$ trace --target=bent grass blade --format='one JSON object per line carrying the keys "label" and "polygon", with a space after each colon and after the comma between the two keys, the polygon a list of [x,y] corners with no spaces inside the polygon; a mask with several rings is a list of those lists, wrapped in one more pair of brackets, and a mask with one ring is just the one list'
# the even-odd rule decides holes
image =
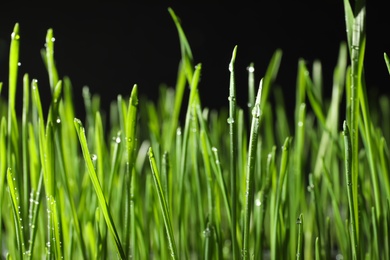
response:
{"label": "bent grass blade", "polygon": [[108,227],[115,241],[116,248],[119,255],[122,259],[126,258],[124,250],[123,250],[121,242],[114,223],[102,189],[99,182],[91,157],[88,147],[84,128],[81,121],[75,117],[74,123],[79,139],[85,162],[86,162],[89,175],[94,187],[99,203],[102,212]]}

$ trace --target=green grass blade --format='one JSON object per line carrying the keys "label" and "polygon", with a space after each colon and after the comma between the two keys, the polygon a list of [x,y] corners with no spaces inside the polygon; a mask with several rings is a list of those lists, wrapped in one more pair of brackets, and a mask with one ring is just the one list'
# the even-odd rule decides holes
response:
{"label": "green grass blade", "polygon": [[194,69],[192,52],[186,36],[183,30],[181,25],[180,20],[175,13],[172,8],[169,7],[168,10],[174,22],[179,35],[180,44],[182,61],[181,62],[186,73],[187,79],[189,83],[191,83],[193,75],[193,67]]}
{"label": "green grass blade", "polygon": [[236,119],[236,84],[234,66],[237,50],[237,46],[235,46],[233,50],[232,57],[229,66],[230,75],[229,96],[228,98],[229,102],[229,117],[227,121],[229,125],[230,149],[230,176],[231,190],[230,188],[231,196],[231,217],[233,226],[231,231],[232,241],[232,258],[236,259],[238,252],[238,248],[236,234],[236,229],[235,227],[237,222],[236,218],[237,204],[236,197],[237,199],[237,188],[236,179],[237,169],[236,162],[237,146],[237,142],[236,131],[237,127],[235,123]]}
{"label": "green grass blade", "polygon": [[171,145],[175,142],[173,142],[179,122],[179,118],[182,105],[183,98],[186,84],[186,77],[185,70],[183,67],[182,61],[179,66],[178,76],[177,77],[175,91],[175,98],[174,105],[168,130],[167,138],[164,138],[163,142],[166,142],[163,146],[166,151],[170,151],[171,149]]}
{"label": "green grass blade", "polygon": [[159,173],[156,162],[154,158],[154,156],[152,148],[150,147],[148,152],[151,169],[156,190],[164,221],[164,224],[166,231],[168,239],[169,246],[171,251],[171,256],[173,259],[177,259],[179,257],[177,253],[176,245],[171,222],[171,218],[169,213],[169,209],[166,202],[163,190],[161,184]]}
{"label": "green grass blade", "polygon": [[[138,103],[138,96],[137,85],[134,85],[131,93],[126,119],[126,137],[127,159],[127,171],[126,169],[127,174],[131,174],[132,170],[134,166],[135,159],[134,152],[135,154],[136,140],[137,117]],[[131,177],[130,180],[131,182]]]}
{"label": "green grass blade", "polygon": [[272,221],[271,224],[271,239],[270,243],[271,251],[271,259],[278,259],[278,256],[283,252],[278,252],[279,249],[278,244],[278,240],[277,233],[278,235],[279,214],[282,194],[284,182],[288,167],[290,145],[292,138],[287,136],[282,147],[282,157],[280,158],[279,177],[277,181],[276,188],[274,198],[273,212],[271,214]]}
{"label": "green grass blade", "polygon": [[[386,52],[385,51],[384,56],[385,63],[389,72],[390,75],[390,59]],[[1,92],[1,87],[0,89],[0,94]]]}
{"label": "green grass blade", "polygon": [[215,147],[213,147],[212,150],[213,155],[216,166],[216,173],[215,173],[218,184],[222,194],[224,203],[227,211],[227,215],[228,221],[230,228],[234,228],[233,227],[231,216],[231,207],[230,202],[228,198],[228,188],[227,188],[225,180],[224,180],[221,166],[221,162],[219,156],[218,149]]}
{"label": "green grass blade", "polygon": [[74,199],[72,195],[70,181],[71,181],[72,163],[69,157],[73,155],[69,150],[69,141],[62,134],[63,131],[60,126],[57,132],[55,138],[56,150],[59,155],[58,163],[61,169],[60,173],[62,174],[63,186],[64,189],[69,201],[71,212],[74,228],[79,239],[80,246],[82,254],[83,254],[83,258],[87,258],[87,252],[83,236],[83,232],[81,232],[80,221],[78,217]]}
{"label": "green grass blade", "polygon": [[16,186],[15,179],[12,172],[11,168],[8,168],[7,173],[7,179],[12,208],[14,218],[15,230],[17,241],[19,257],[19,259],[23,259],[23,257],[25,253],[25,248],[23,230],[23,225],[22,218],[20,210],[19,193]]}
{"label": "green grass blade", "polygon": [[59,79],[58,78],[58,73],[55,65],[54,54],[54,44],[55,40],[52,27],[51,28],[47,30],[46,37],[46,42],[45,47],[46,45],[45,56],[45,64],[47,65],[47,69],[49,78],[49,82],[51,91],[51,93],[54,93],[55,87],[56,86]]}
{"label": "green grass blade", "polygon": [[355,204],[354,199],[353,186],[357,186],[357,184],[352,177],[352,143],[349,129],[348,125],[346,121],[344,121],[343,128],[344,139],[345,145],[345,169],[347,189],[349,212],[350,219],[349,223],[350,227],[349,226],[350,234],[353,259],[360,259],[358,254],[358,250],[359,246],[357,237],[358,235],[357,231],[357,227],[355,211]]}
{"label": "green grass blade", "polygon": [[9,59],[9,96],[8,101],[9,111],[11,111],[15,109],[15,103],[17,84],[18,71],[19,65],[18,66],[19,60],[20,35],[19,32],[20,30],[19,25],[17,22],[14,27],[13,31],[11,35],[11,41]]}
{"label": "green grass blade", "polygon": [[300,214],[296,222],[296,223],[298,226],[298,231],[297,246],[296,255],[296,259],[304,259],[303,252],[303,245],[304,237],[303,226],[304,222],[303,220],[303,216],[304,215]]}
{"label": "green grass blade", "polygon": [[28,120],[29,110],[30,98],[29,83],[30,85],[28,74],[25,74],[23,78],[23,97],[22,120],[22,159],[23,163],[22,168],[23,189],[22,196],[21,201],[22,199],[22,207],[23,207],[22,211],[24,214],[23,216],[26,220],[28,209],[28,198],[29,190],[28,192],[29,181],[30,175],[29,177],[28,168]]}
{"label": "green grass blade", "polygon": [[49,211],[52,229],[53,234],[52,234],[54,245],[55,258],[58,259],[62,259],[63,257],[62,241],[63,241],[62,237],[60,233],[60,227],[61,225],[57,210],[56,202],[53,196],[50,196],[48,201],[49,203]]}
{"label": "green grass blade", "polygon": [[261,111],[264,111],[264,108],[267,102],[270,91],[271,88],[277,76],[279,69],[283,52],[282,51],[281,49],[276,49],[272,56],[264,76],[263,83],[262,98],[260,103],[261,107],[260,106]]}
{"label": "green grass blade", "polygon": [[7,132],[8,130],[7,139],[7,167],[13,168],[13,165],[11,163],[11,158],[12,154],[17,157],[18,153],[14,150],[18,147],[16,143],[18,130],[16,124],[14,124],[14,120],[16,119],[15,102],[17,86],[18,71],[19,63],[19,50],[20,42],[19,25],[17,22],[14,27],[13,31],[11,35],[11,41],[9,59],[9,80],[8,103],[8,117],[7,124],[8,122]]}
{"label": "green grass blade", "polygon": [[42,185],[43,179],[43,175],[41,174],[39,179],[38,186],[36,192],[32,191],[30,195],[29,216],[28,215],[29,221],[29,240],[28,249],[26,252],[27,258],[31,260],[34,255],[34,251],[35,247],[34,247],[36,240],[38,230],[37,226],[38,220],[38,214],[40,206],[41,198]]}
{"label": "green grass blade", "polygon": [[263,79],[261,79],[254,106],[252,112],[252,121],[250,134],[248,156],[246,171],[246,194],[245,198],[244,223],[243,238],[242,259],[248,259],[251,254],[249,247],[249,233],[249,229],[251,218],[253,201],[254,177],[255,161],[257,149],[259,131],[260,123],[260,116],[261,114],[260,105],[262,94],[262,89]]}
{"label": "green grass blade", "polygon": [[364,81],[359,89],[359,98],[364,128],[364,132],[362,135],[364,145],[367,151],[367,158],[369,165],[370,173],[373,189],[376,214],[375,214],[378,219],[382,217],[382,213],[381,192],[379,187],[378,178],[377,164],[379,164],[375,158],[378,158],[377,154],[377,150],[373,140],[374,133],[372,131],[373,127],[369,109],[368,104],[366,89]]}
{"label": "green grass blade", "polygon": [[[253,62],[247,67],[248,75],[248,104],[247,102],[248,107],[248,111],[251,111],[252,107],[253,108],[255,101],[255,77],[254,72],[255,70]],[[251,115],[249,115],[250,117],[251,119]]]}
{"label": "green grass blade", "polygon": [[374,207],[372,207],[371,210],[371,215],[372,227],[373,231],[372,232],[373,240],[373,244],[372,253],[373,259],[380,259],[379,243],[378,236],[378,228],[377,223],[378,217],[376,216],[376,212]]}
{"label": "green grass blade", "polygon": [[321,252],[320,246],[319,237],[316,237],[315,244],[315,260],[321,260],[321,255],[320,250]]}
{"label": "green grass blade", "polygon": [[[199,63],[195,68],[195,72],[191,83],[191,87],[188,105],[186,113],[184,131],[182,143],[181,153],[178,157],[180,161],[179,170],[179,185],[178,190],[179,218],[178,216],[179,222],[180,227],[182,219],[181,217],[184,206],[183,203],[184,202],[183,195],[184,190],[183,189],[185,177],[187,162],[187,154],[189,145],[189,141],[191,121],[191,110],[193,106],[197,100],[198,90],[198,85],[200,78],[200,74],[202,66]],[[183,240],[179,239],[179,243]],[[180,248],[181,250],[181,245]]]}
{"label": "green grass blade", "polygon": [[[135,249],[136,244],[135,227],[134,199],[133,189],[134,182],[133,174],[135,162],[135,151],[137,140],[136,135],[137,121],[138,99],[138,89],[137,85],[134,85],[130,96],[127,114],[125,122],[126,124],[126,146],[127,150],[126,173],[126,193],[128,196],[127,204],[130,209],[130,222],[126,222],[125,228],[131,221],[131,244],[132,253],[133,257],[138,258]],[[128,249],[130,243],[127,236],[129,232],[126,232],[126,239],[125,243]]]}
{"label": "green grass blade", "polygon": [[[359,228],[358,204],[357,200],[358,196],[358,184],[357,186],[358,179],[359,157],[358,159],[359,149],[359,90],[362,86],[362,76],[364,52],[365,40],[365,12],[364,1],[363,0],[355,2],[355,9],[353,15],[353,19],[349,17],[351,16],[350,11],[346,14],[348,19],[353,21],[352,25],[347,26],[348,29],[351,29],[350,36],[348,36],[351,62],[351,98],[350,117],[349,128],[350,126],[352,157],[352,164],[351,173],[352,181],[355,185],[352,186],[354,209],[354,222],[356,234],[357,244],[359,244],[360,231]],[[345,4],[349,6],[349,3]]]}
{"label": "green grass blade", "polygon": [[116,248],[119,255],[122,259],[126,258],[117,230],[114,223],[102,189],[99,182],[91,157],[87,143],[85,134],[85,130],[80,120],[75,117],[74,123],[79,139],[83,154],[84,159],[87,165],[89,175],[94,187],[99,203],[101,209],[108,227],[115,241]]}

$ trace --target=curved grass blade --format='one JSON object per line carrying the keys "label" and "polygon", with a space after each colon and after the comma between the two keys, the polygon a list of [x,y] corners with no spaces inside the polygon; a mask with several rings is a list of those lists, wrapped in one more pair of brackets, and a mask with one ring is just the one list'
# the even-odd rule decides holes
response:
{"label": "curved grass blade", "polygon": [[270,89],[278,73],[281,61],[282,55],[283,53],[281,49],[276,49],[272,56],[266,71],[264,75],[263,84],[262,96],[260,104],[260,107],[261,111],[264,111],[265,106],[267,102],[270,91]]}
{"label": "curved grass blade", "polygon": [[181,26],[180,20],[175,13],[172,8],[168,8],[168,10],[174,22],[178,32],[180,41],[182,64],[184,66],[184,70],[186,73],[187,79],[189,83],[191,83],[193,75],[193,58],[191,49],[186,37],[186,36]]}
{"label": "curved grass blade", "polygon": [[59,155],[58,163],[62,170],[58,172],[62,173],[63,181],[63,187],[67,196],[68,196],[70,205],[71,213],[73,220],[73,224],[77,235],[79,239],[80,247],[84,258],[87,258],[87,252],[83,235],[81,231],[80,224],[80,220],[77,215],[77,212],[74,200],[72,196],[71,188],[70,179],[69,173],[72,171],[70,158],[72,154],[68,149],[67,145],[69,144],[69,141],[64,138],[60,139],[61,135],[63,138],[61,126],[59,127],[55,137],[57,152]]}
{"label": "curved grass blade", "polygon": [[8,168],[7,173],[7,179],[12,208],[14,218],[15,230],[17,241],[19,255],[19,259],[23,259],[23,256],[25,252],[24,236],[23,231],[23,227],[22,218],[20,210],[19,195],[17,188],[15,184],[15,179],[11,170],[11,168]]}
{"label": "curved grass blade", "polygon": [[166,231],[171,252],[171,256],[173,259],[177,259],[178,257],[175,240],[174,237],[173,230],[171,222],[171,218],[169,213],[169,209],[165,198],[163,188],[162,189],[159,173],[153,152],[152,147],[150,147],[148,152],[150,164],[152,172],[154,182],[160,205],[162,211],[164,223]]}
{"label": "curved grass blade", "polygon": [[102,212],[108,227],[115,241],[116,248],[119,255],[122,259],[126,258],[121,242],[114,223],[101,187],[95,170],[88,147],[84,128],[81,121],[75,117],[74,123],[79,139],[85,161],[86,162],[89,175],[94,187],[99,203]]}

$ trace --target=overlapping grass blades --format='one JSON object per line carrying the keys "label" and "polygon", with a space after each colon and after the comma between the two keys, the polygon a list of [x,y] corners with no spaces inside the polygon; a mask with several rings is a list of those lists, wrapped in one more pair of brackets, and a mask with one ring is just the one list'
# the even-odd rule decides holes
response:
{"label": "overlapping grass blades", "polygon": [[[233,46],[231,61],[227,66],[230,73],[229,95],[225,106],[215,111],[201,105],[206,82],[201,82],[202,63],[194,64],[191,49],[179,19],[172,9],[168,11],[178,31],[182,57],[179,63],[176,87],[160,86],[158,100],[152,102],[138,92],[143,87],[134,84],[127,97],[119,95],[107,113],[100,108],[100,96],[85,86],[82,91],[86,113],[83,120],[75,109],[71,80],[66,77],[61,78],[55,66],[53,31],[47,30],[46,48],[40,51],[49,76],[49,86],[38,86],[38,80],[23,76],[23,98],[16,97],[19,55],[19,24],[15,24],[10,49],[10,70],[8,86],[0,85],[0,95],[3,87],[8,87],[8,99],[0,98],[0,218],[3,228],[0,233],[3,256],[18,259],[50,258],[55,259],[127,258],[190,259],[333,259],[389,259],[390,190],[388,137],[389,121],[379,119],[389,117],[389,97],[383,96],[379,102],[371,102],[364,76],[365,24],[365,7],[363,2],[357,2],[354,8],[345,0],[347,43],[341,42],[337,62],[334,69],[331,96],[323,95],[321,61],[315,60],[311,66],[303,59],[299,59],[295,92],[295,111],[288,111],[284,103],[286,92],[276,81],[283,52],[277,48],[261,78],[255,97],[255,63],[248,66],[248,86],[237,85],[235,59],[240,53],[239,46]],[[248,102],[242,104],[235,98],[238,91],[248,91]],[[50,94],[47,116],[41,100],[41,92]],[[384,65],[390,70],[388,55],[384,52]],[[18,104],[22,106],[22,116],[15,115]]]}

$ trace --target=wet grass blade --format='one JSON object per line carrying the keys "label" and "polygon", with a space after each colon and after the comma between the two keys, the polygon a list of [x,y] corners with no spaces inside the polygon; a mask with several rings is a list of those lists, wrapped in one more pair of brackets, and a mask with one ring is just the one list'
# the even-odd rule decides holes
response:
{"label": "wet grass blade", "polygon": [[138,86],[134,85],[132,89],[129,101],[127,115],[125,120],[126,128],[126,147],[127,151],[126,172],[126,194],[128,194],[128,200],[125,200],[130,210],[130,222],[127,222],[127,227],[131,222],[131,243],[128,240],[128,231],[125,236],[126,238],[125,245],[129,246],[131,244],[131,248],[133,257],[137,258],[135,247],[136,247],[135,223],[134,200],[133,186],[135,181],[133,175],[134,168],[135,162],[135,150],[137,142],[136,133],[137,126],[138,94]]}
{"label": "wet grass blade", "polygon": [[18,132],[16,120],[15,101],[16,96],[17,84],[19,56],[20,37],[19,30],[19,25],[17,22],[14,27],[13,31],[11,35],[11,41],[9,61],[9,77],[8,82],[9,86],[8,97],[8,107],[7,130],[7,167],[14,168],[11,159],[12,153],[14,156],[18,156],[18,152],[16,150],[18,146],[17,144],[18,136],[17,137]]}
{"label": "wet grass blade", "polygon": [[357,186],[357,184],[352,177],[352,146],[350,132],[348,125],[346,121],[344,121],[343,128],[344,139],[345,147],[345,169],[347,189],[348,200],[349,210],[349,219],[350,217],[349,226],[348,230],[350,231],[351,244],[352,252],[353,259],[359,259],[358,250],[359,249],[357,228],[355,216],[355,206],[354,199],[353,186]]}
{"label": "wet grass blade", "polygon": [[16,181],[11,169],[12,168],[8,168],[7,173],[7,180],[11,202],[12,209],[14,220],[16,237],[17,241],[19,257],[19,259],[23,259],[25,252],[25,247],[23,229],[23,222],[20,210],[20,202],[18,189],[17,189],[15,181]]}
{"label": "wet grass blade", "polygon": [[99,203],[101,209],[106,222],[109,229],[115,241],[116,248],[119,256],[123,259],[127,258],[126,257],[125,253],[122,247],[122,245],[110,212],[102,189],[99,182],[93,163],[91,157],[87,143],[85,134],[85,130],[80,120],[76,118],[74,121],[74,123],[79,139],[83,154],[84,159],[87,165],[88,172],[96,193]]}
{"label": "wet grass blade", "polygon": [[178,257],[175,240],[172,226],[171,222],[171,218],[169,213],[169,209],[165,198],[163,188],[162,189],[159,173],[156,162],[154,158],[154,156],[152,148],[150,147],[148,152],[150,164],[152,172],[153,178],[154,183],[157,194],[164,221],[164,224],[166,231],[168,239],[168,243],[171,251],[171,256],[173,259],[177,259]]}
{"label": "wet grass blade", "polygon": [[271,214],[272,221],[271,224],[271,238],[270,236],[271,255],[272,259],[278,259],[281,253],[282,254],[286,252],[278,252],[279,247],[278,242],[279,244],[278,237],[279,215],[281,200],[283,189],[284,182],[288,168],[289,155],[290,151],[290,145],[292,138],[287,136],[282,147],[282,155],[280,159],[279,177],[277,181],[273,205],[273,211]]}
{"label": "wet grass blade", "polygon": [[250,135],[248,155],[246,171],[246,184],[244,218],[243,242],[242,255],[242,259],[248,259],[252,253],[249,248],[250,232],[250,224],[252,212],[254,185],[254,177],[255,161],[257,149],[259,131],[260,123],[260,118],[261,112],[260,105],[262,94],[262,89],[263,79],[261,79],[254,106],[252,110],[252,119]]}
{"label": "wet grass blade", "polygon": [[58,73],[55,65],[54,54],[54,44],[55,40],[52,27],[51,28],[47,30],[46,37],[46,42],[45,46],[46,46],[44,59],[48,73],[51,92],[53,95],[55,87],[56,86],[59,79],[58,77]]}
{"label": "wet grass blade", "polygon": [[356,2],[354,7],[353,14],[350,4],[347,0],[344,0],[344,4],[346,12],[346,19],[348,34],[348,42],[350,51],[351,69],[351,93],[350,114],[350,121],[348,124],[350,129],[351,139],[352,158],[351,165],[352,166],[351,171],[352,192],[353,194],[352,198],[354,205],[354,220],[353,225],[355,225],[356,239],[356,243],[358,246],[360,234],[359,226],[358,197],[358,191],[359,151],[359,92],[361,87],[362,81],[363,66],[365,39],[365,10],[364,1],[362,0]]}
{"label": "wet grass blade", "polygon": [[238,252],[238,247],[236,235],[236,228],[237,218],[236,220],[237,202],[236,200],[237,196],[237,186],[236,182],[237,168],[236,164],[237,146],[237,139],[236,135],[237,127],[235,123],[236,119],[236,82],[235,77],[234,66],[237,50],[237,46],[235,46],[233,50],[232,57],[229,66],[230,75],[229,92],[229,98],[228,96],[229,104],[229,117],[227,121],[229,125],[230,161],[230,180],[231,186],[230,190],[231,202],[231,213],[232,226],[231,230],[232,242],[232,255],[233,259],[236,259]]}
{"label": "wet grass blade", "polygon": [[303,216],[304,215],[300,214],[296,222],[296,223],[298,226],[298,231],[297,246],[296,255],[296,259],[303,259],[303,243],[304,239],[303,224],[304,224],[303,220]]}

